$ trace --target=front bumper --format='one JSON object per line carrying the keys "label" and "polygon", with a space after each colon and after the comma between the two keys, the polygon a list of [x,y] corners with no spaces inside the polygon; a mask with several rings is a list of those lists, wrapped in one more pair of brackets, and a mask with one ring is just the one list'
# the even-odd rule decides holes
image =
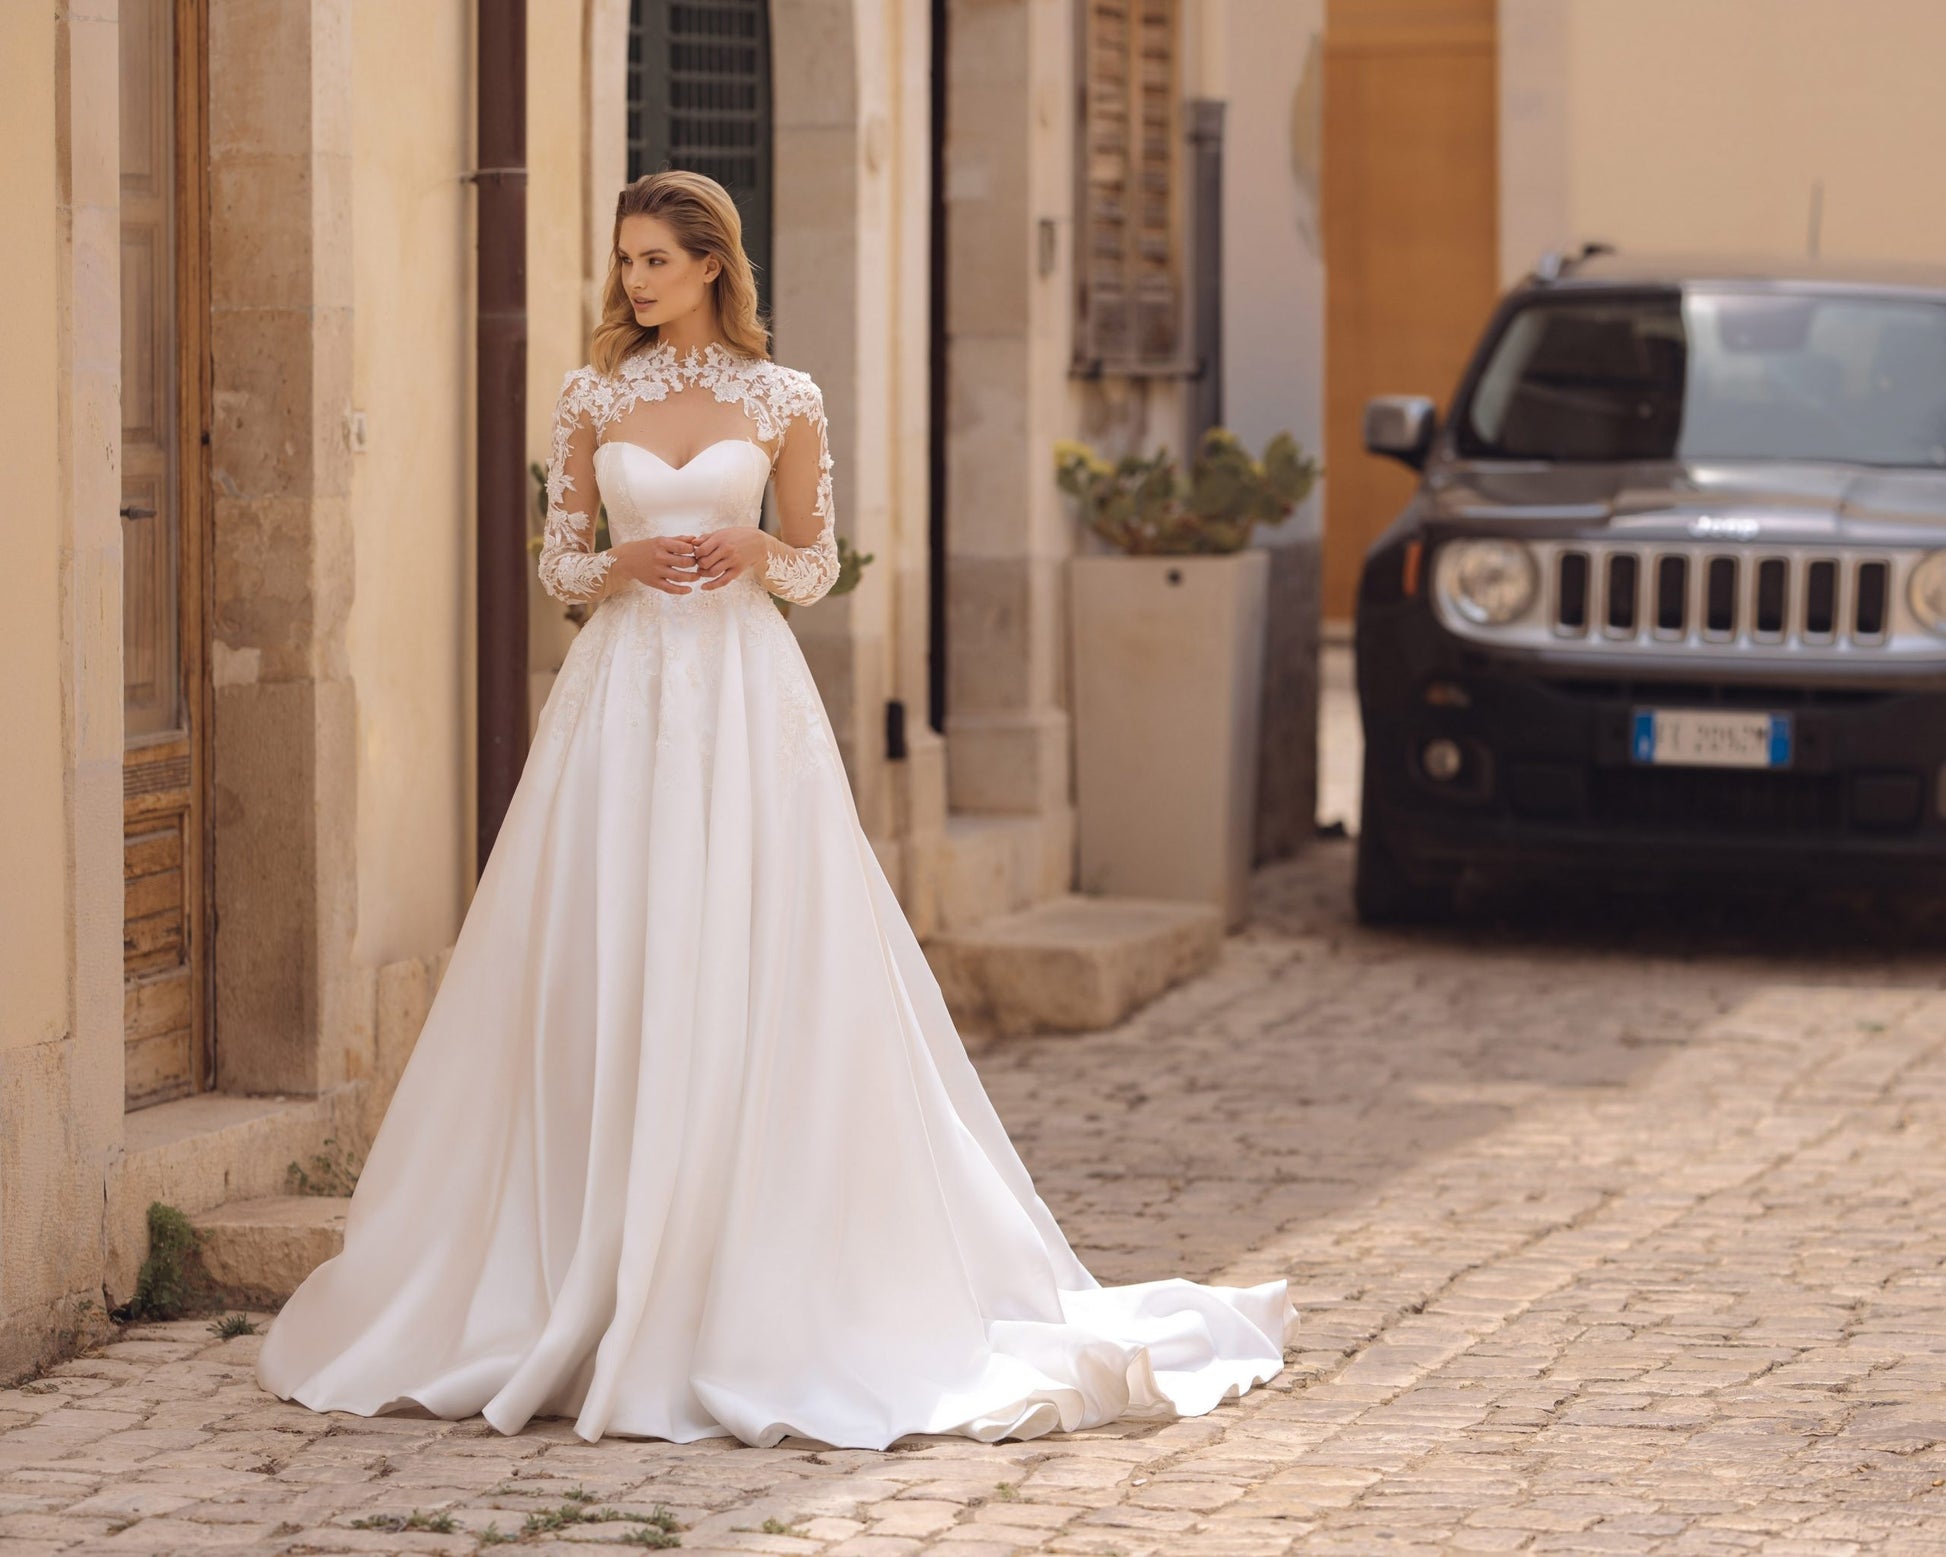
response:
{"label": "front bumper", "polygon": [[[1730,680],[1695,662],[1647,665],[1618,658],[1614,670],[1545,655],[1498,656],[1446,633],[1421,599],[1361,609],[1357,638],[1359,690],[1367,746],[1363,823],[1408,877],[1431,884],[1466,874],[1595,868],[1604,878],[1799,877],[1863,884],[1919,879],[1946,885],[1946,665],[1938,678],[1873,678],[1869,671],[1805,682],[1775,676]],[[1630,759],[1633,714],[1642,708],[1733,707],[1789,714],[1794,728],[1793,765],[1780,771],[1644,766]],[[1422,758],[1429,741],[1455,742],[1463,757],[1458,773],[1443,783],[1428,775]]]}

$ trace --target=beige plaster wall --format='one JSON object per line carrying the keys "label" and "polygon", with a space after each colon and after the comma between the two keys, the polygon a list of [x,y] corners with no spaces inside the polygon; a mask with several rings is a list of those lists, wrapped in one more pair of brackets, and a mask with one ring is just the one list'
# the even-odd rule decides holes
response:
{"label": "beige plaster wall", "polygon": [[[355,956],[362,965],[426,956],[451,943],[473,888],[474,678],[473,296],[476,200],[461,175],[473,166],[474,121],[471,0],[426,0],[400,7],[367,0],[354,11],[354,393],[369,439],[352,475],[357,587],[348,634],[359,711],[358,922]],[[555,398],[565,371],[587,360],[583,299],[588,250],[583,14],[578,0],[530,0],[528,24],[528,447],[531,459],[546,459]],[[557,666],[574,631],[531,571],[530,662],[540,670]]]}
{"label": "beige plaster wall", "polygon": [[7,741],[0,755],[0,791],[10,824],[0,831],[0,1381],[35,1367],[101,1327],[102,1183],[121,1140],[121,693],[118,338],[118,145],[116,0],[74,0],[66,5],[0,7],[0,196],[9,215],[0,236],[0,283],[13,306],[0,365],[0,413],[11,480],[8,567],[0,584],[0,648],[8,663]]}
{"label": "beige plaster wall", "polygon": [[55,272],[54,16],[51,7],[13,7],[0,14],[0,134],[10,151],[0,162],[0,200],[13,217],[0,227],[0,276],[11,304],[7,351],[0,367],[0,425],[7,429],[9,480],[8,566],[0,572],[0,637],[7,665],[7,740],[0,745],[0,794],[10,822],[0,833],[0,1050],[61,1040],[67,1031],[68,921],[63,863],[66,829],[59,589],[62,543],[56,386],[58,375]]}
{"label": "beige plaster wall", "polygon": [[408,6],[366,2],[352,11],[352,394],[365,428],[365,451],[354,452],[350,479],[355,587],[346,634],[357,697],[357,920],[353,959],[367,966],[435,952],[452,942],[473,879],[465,800],[471,776],[471,523],[472,191],[460,176],[470,166],[472,45],[469,0],[420,0]]}
{"label": "beige plaster wall", "polygon": [[1525,270],[1540,250],[1569,241],[1604,239],[1632,249],[1806,253],[1814,186],[1822,182],[1821,252],[1827,256],[1932,261],[1946,259],[1946,209],[1922,170],[1946,137],[1946,96],[1938,91],[1936,62],[1946,57],[1946,8],[1928,0],[1618,0],[1502,0],[1502,253],[1509,280]]}
{"label": "beige plaster wall", "polygon": [[0,570],[0,644],[8,666],[7,741],[0,744],[0,786],[9,824],[0,830],[0,1144],[0,1381],[38,1360],[37,1332],[64,1295],[85,1286],[85,1270],[68,1269],[45,1236],[79,1211],[60,1132],[46,1126],[73,1106],[70,1068],[75,1044],[68,993],[72,973],[70,887],[66,866],[70,824],[64,793],[68,751],[63,713],[61,588],[65,533],[60,472],[57,384],[54,18],[52,7],[14,8],[0,14],[0,133],[10,152],[0,163],[0,199],[14,216],[0,227],[0,280],[10,301],[9,349],[0,365],[0,426],[5,426],[11,482],[7,569]]}
{"label": "beige plaster wall", "polygon": [[[527,42],[528,142],[527,232],[528,324],[527,434],[531,460],[546,461],[554,407],[564,374],[588,361],[589,297],[604,275],[614,202],[625,176],[625,117],[618,114],[612,126],[612,160],[606,159],[599,178],[592,176],[588,84],[593,79],[591,47],[603,50],[615,61],[610,75],[617,107],[625,89],[626,7],[609,4],[585,16],[581,0],[529,0]],[[546,595],[530,567],[530,666],[539,671],[557,668],[574,636],[561,604]],[[550,680],[543,677],[529,696],[536,716]],[[608,30],[598,43],[583,33],[598,15]],[[595,225],[601,226],[599,248],[594,243]]]}
{"label": "beige plaster wall", "polygon": [[[1324,273],[1319,235],[1318,187],[1322,94],[1323,0],[1227,0],[1223,13],[1221,74],[1207,89],[1226,100],[1223,311],[1225,421],[1254,452],[1278,431],[1289,431],[1306,450],[1319,454],[1323,446]],[[1322,502],[1313,500],[1284,523],[1258,532],[1264,545],[1292,544],[1318,535]]]}

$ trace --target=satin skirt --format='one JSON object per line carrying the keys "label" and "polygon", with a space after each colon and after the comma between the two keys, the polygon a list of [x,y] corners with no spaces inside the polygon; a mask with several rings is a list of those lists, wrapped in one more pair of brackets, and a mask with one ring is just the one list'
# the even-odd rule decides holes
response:
{"label": "satin skirt", "polygon": [[543,709],[532,750],[444,976],[350,1200],[343,1251],[308,1277],[267,1330],[257,1370],[265,1389],[311,1407],[368,1415],[413,1407],[515,1433],[536,1416],[572,1417],[576,1434],[775,1443],[789,1434],[839,1447],[881,1448],[910,1432],[1020,1439],[1124,1418],[1201,1414],[1279,1373],[1296,1318],[1283,1281],[1233,1288],[1168,1279],[1105,1288],[1082,1266],[1039,1196],[977,1077],[910,926],[860,825],[837,747],[797,641],[767,595],[749,582],[678,598],[633,585],[603,602],[580,632]]}

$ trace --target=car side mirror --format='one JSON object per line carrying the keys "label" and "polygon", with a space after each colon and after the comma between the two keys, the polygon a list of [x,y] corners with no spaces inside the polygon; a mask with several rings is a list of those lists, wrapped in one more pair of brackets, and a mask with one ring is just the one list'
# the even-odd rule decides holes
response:
{"label": "car side mirror", "polygon": [[1436,410],[1433,400],[1423,396],[1381,396],[1368,401],[1364,414],[1363,433],[1364,445],[1369,452],[1394,458],[1414,469],[1423,469],[1432,444],[1436,428]]}

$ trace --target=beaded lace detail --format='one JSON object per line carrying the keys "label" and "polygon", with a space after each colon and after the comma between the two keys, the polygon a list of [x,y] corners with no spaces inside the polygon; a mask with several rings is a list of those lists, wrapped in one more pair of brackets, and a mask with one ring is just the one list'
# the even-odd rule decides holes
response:
{"label": "beaded lace detail", "polygon": [[[640,400],[659,401],[691,383],[706,387],[720,403],[737,403],[755,424],[760,442],[777,445],[799,419],[818,440],[818,472],[812,509],[819,528],[811,544],[795,548],[776,536],[767,536],[769,555],[762,571],[763,584],[772,593],[797,604],[811,604],[828,592],[838,575],[828,431],[821,390],[809,375],[766,359],[744,356],[716,343],[679,355],[673,346],[660,342],[629,355],[612,375],[603,376],[589,365],[568,372],[557,400],[547,472],[547,502],[538,572],[547,593],[567,603],[599,597],[614,558],[594,549],[595,494],[580,494],[568,469],[571,445],[579,434],[593,439]],[[585,504],[585,512],[568,508],[570,493]]]}

